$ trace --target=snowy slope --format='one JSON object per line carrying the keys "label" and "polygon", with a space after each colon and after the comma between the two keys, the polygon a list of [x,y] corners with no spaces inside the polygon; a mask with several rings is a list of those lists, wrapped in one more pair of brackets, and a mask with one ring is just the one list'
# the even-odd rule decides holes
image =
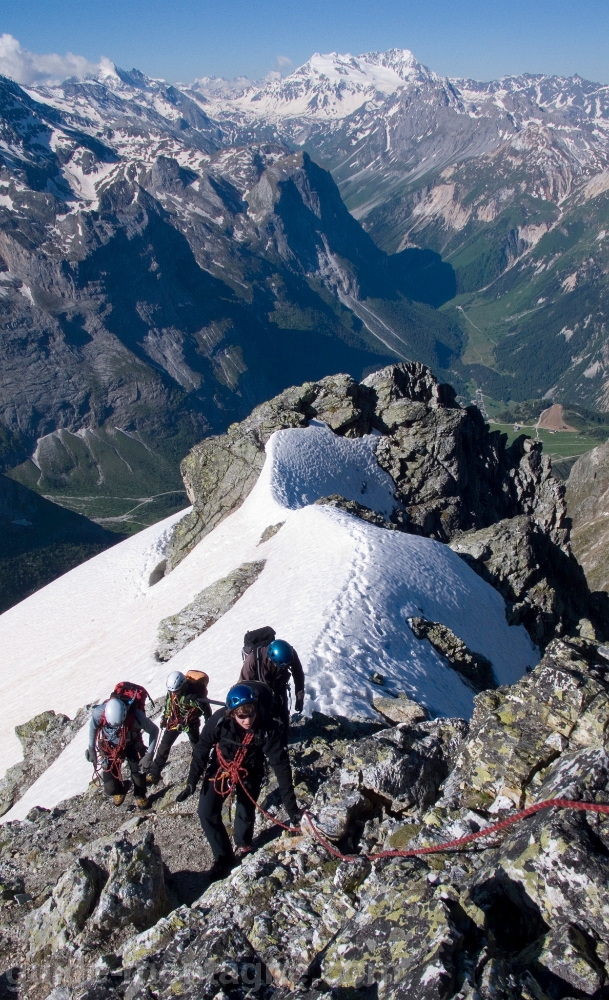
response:
{"label": "snowy slope", "polygon": [[[317,497],[338,492],[387,514],[393,505],[390,478],[376,465],[374,435],[354,440],[338,437],[321,424],[275,433],[267,445],[267,459],[256,486],[241,508],[210,532],[173,572],[150,588],[148,577],[163,555],[164,545],[175,516],[80,566],[0,617],[0,638],[7,666],[0,683],[3,708],[15,725],[50,707],[72,716],[79,706],[106,697],[118,679],[143,682],[154,697],[162,693],[169,666],[154,659],[158,621],[185,606],[199,591],[244,562],[265,558],[267,566],[229,613],[172,659],[171,669],[204,668],[211,676],[210,696],[221,699],[239,674],[242,634],[249,628],[270,623],[298,649],[307,675],[306,711],[373,715],[372,696],[380,690],[368,680],[375,670],[386,676],[387,691],[406,691],[438,715],[471,715],[473,693],[426,642],[416,641],[404,619],[419,614],[448,625],[472,648],[490,658],[499,683],[512,683],[538,658],[524,627],[507,627],[503,599],[446,546],[430,540],[381,529],[331,508],[311,505]],[[86,788],[91,775],[84,758],[85,736],[83,731],[3,819],[22,818],[34,804],[49,806]],[[0,767],[5,768],[21,757],[19,744],[7,726],[0,737]],[[284,527],[268,541],[258,545],[265,527],[284,521]]]}

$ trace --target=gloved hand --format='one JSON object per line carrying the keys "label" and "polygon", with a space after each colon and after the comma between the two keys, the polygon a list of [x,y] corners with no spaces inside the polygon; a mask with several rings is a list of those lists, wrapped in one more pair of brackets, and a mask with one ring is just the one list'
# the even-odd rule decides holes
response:
{"label": "gloved hand", "polygon": [[144,772],[148,771],[153,760],[154,756],[154,746],[150,746],[140,761],[140,770]]}
{"label": "gloved hand", "polygon": [[160,721],[159,725],[161,729],[165,729],[167,726],[167,719],[163,716]]}
{"label": "gloved hand", "polygon": [[97,763],[96,753],[94,747],[87,747],[85,751],[85,759],[89,762],[95,767]]}
{"label": "gloved hand", "polygon": [[183,790],[177,796],[175,801],[179,803],[184,801],[194,793],[194,788],[188,783]]}
{"label": "gloved hand", "polygon": [[301,694],[296,697],[295,702],[295,712],[298,713],[302,712],[304,700],[304,694]]}

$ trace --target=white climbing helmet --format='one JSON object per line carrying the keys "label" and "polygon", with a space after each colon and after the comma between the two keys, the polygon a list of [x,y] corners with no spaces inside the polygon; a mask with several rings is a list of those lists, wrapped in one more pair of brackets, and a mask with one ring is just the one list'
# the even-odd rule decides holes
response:
{"label": "white climbing helmet", "polygon": [[180,671],[172,671],[168,676],[166,680],[167,691],[175,693],[186,683],[186,676]]}
{"label": "white climbing helmet", "polygon": [[119,698],[111,697],[105,704],[104,714],[106,723],[111,726],[119,726],[124,723],[127,713],[127,706]]}

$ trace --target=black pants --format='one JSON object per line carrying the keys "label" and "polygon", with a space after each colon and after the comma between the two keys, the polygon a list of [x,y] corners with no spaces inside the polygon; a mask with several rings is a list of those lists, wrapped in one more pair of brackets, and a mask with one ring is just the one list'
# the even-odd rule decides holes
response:
{"label": "black pants", "polygon": [[[156,778],[159,778],[162,770],[165,766],[169,757],[170,750],[180,734],[181,730],[177,729],[165,729],[162,737],[156,751],[154,760],[147,772]],[[198,721],[193,726],[189,727],[187,734],[192,747],[197,744],[199,736],[199,725]]]}
{"label": "black pants", "polygon": [[[125,759],[129,765],[133,783],[134,793],[139,796],[145,796],[146,792],[146,787],[145,776],[139,771],[139,755],[135,749],[128,749],[125,755]],[[102,779],[104,791],[107,795],[111,796],[125,793],[127,788],[126,784],[121,779],[117,779],[110,771],[102,770]]]}
{"label": "black pants", "polygon": [[[229,837],[221,817],[221,813],[225,798],[214,791],[213,776],[205,778],[199,800],[198,815],[204,832],[210,845],[215,860],[229,860],[233,853]],[[255,821],[256,807],[247,797],[239,785],[233,794],[233,806],[235,810],[235,816],[233,830],[236,847],[251,846]],[[262,774],[251,775],[246,787],[256,801],[262,784]]]}

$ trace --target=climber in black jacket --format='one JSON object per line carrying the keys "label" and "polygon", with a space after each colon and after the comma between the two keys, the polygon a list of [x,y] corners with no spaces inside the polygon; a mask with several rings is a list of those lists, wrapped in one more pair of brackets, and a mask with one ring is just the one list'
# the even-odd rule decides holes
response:
{"label": "climber in black jacket", "polygon": [[[237,860],[251,851],[256,809],[255,804],[263,782],[265,756],[274,769],[284,805],[293,826],[299,826],[301,815],[296,801],[288,753],[283,744],[281,723],[272,717],[272,699],[266,685],[256,682],[236,684],[227,695],[226,707],[216,711],[206,723],[194,750],[186,787],[175,799],[180,803],[193,794],[200,777],[205,774],[197,811],[214,856],[214,864],[210,872],[212,878],[224,877]],[[234,854],[221,817],[222,805],[229,788],[221,757],[227,762],[241,761],[243,783],[254,801],[250,800],[237,782],[234,791],[236,799],[234,834],[236,850]]]}

